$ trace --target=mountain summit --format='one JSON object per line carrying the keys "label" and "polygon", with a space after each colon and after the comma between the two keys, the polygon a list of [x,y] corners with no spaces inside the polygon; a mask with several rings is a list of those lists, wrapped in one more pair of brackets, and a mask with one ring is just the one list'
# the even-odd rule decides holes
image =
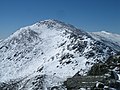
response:
{"label": "mountain summit", "polygon": [[[116,54],[120,49],[120,47],[119,40],[115,40],[107,39],[109,38],[103,36],[103,31],[101,35],[101,33],[91,33],[83,31],[69,24],[67,24],[63,22],[55,20],[44,20],[46,21],[41,21],[34,24],[33,25],[24,27],[18,30],[13,34],[9,37],[1,42],[0,43],[0,81],[1,83],[5,82],[6,88],[14,88],[14,90],[45,90],[51,88],[55,86],[62,85],[62,82],[68,78],[73,76],[79,71],[81,75],[87,75],[87,73],[95,63],[99,62],[103,62],[112,55]],[[102,42],[104,37],[104,41],[110,42],[111,44],[106,43]],[[113,45],[117,45],[117,48],[113,47],[112,49]],[[110,34],[111,37],[114,37],[114,34]],[[5,85],[1,84],[1,88]],[[117,36],[120,37],[120,35]]]}

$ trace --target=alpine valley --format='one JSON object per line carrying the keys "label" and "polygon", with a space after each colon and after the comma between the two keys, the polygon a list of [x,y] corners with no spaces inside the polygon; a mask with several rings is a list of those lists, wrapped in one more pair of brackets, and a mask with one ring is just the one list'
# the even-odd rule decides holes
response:
{"label": "alpine valley", "polygon": [[58,88],[56,90],[67,90],[67,88],[65,87],[63,82],[67,80],[67,78],[73,77],[78,71],[80,75],[86,76],[90,70],[92,66],[99,62],[104,63],[108,60],[109,57],[114,56],[120,51],[120,35],[118,34],[113,34],[105,31],[97,32],[86,32],[75,27],[69,24],[56,20],[45,20],[36,23],[32,25],[21,28],[7,38],[3,40],[0,40],[0,90],[54,90],[53,88],[56,87]]}

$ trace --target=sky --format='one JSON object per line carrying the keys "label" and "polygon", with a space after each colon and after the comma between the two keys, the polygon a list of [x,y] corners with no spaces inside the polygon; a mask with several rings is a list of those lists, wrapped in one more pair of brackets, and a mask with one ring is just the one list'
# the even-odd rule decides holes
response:
{"label": "sky", "polygon": [[49,19],[54,19],[62,21],[73,25],[85,31],[91,32],[102,31],[106,31],[120,34],[120,0],[0,0],[0,38],[6,38],[17,30],[22,27],[36,23],[38,21]]}

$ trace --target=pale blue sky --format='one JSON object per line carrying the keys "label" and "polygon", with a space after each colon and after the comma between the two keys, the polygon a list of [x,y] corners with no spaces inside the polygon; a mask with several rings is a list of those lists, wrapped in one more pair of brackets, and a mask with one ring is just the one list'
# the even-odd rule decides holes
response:
{"label": "pale blue sky", "polygon": [[7,37],[18,29],[24,26],[29,25],[41,20],[50,19],[55,19],[60,20],[73,25],[86,31],[92,32],[93,31],[97,31],[104,30],[115,33],[119,33],[120,35],[120,0],[0,0],[0,38],[5,38]]}

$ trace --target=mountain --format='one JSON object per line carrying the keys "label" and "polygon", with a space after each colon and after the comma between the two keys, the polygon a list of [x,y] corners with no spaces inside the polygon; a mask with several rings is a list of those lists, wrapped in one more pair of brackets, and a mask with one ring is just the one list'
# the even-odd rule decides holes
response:
{"label": "mountain", "polygon": [[[81,75],[87,75],[88,72],[95,63],[100,62],[104,62],[111,56],[116,54],[120,49],[120,44],[118,39],[113,36],[115,35],[110,33],[111,39],[107,37],[104,37],[103,33],[91,33],[83,31],[69,24],[56,20],[45,20],[36,23],[32,25],[24,27],[18,30],[13,34],[4,40],[0,43],[0,90],[8,88],[11,90],[50,90],[55,87],[59,89],[60,90],[65,89],[62,85],[65,80],[69,77],[73,76],[79,71]],[[112,46],[117,45],[117,47],[112,48],[114,47]],[[115,40],[111,38],[114,37],[116,39]]]}
{"label": "mountain", "polygon": [[0,44],[2,41],[2,39],[0,39]]}
{"label": "mountain", "polygon": [[93,32],[91,33],[93,38],[94,38],[99,41],[104,43],[109,46],[119,51],[120,49],[120,35],[119,34],[115,34],[104,31],[100,31],[102,32]]}

